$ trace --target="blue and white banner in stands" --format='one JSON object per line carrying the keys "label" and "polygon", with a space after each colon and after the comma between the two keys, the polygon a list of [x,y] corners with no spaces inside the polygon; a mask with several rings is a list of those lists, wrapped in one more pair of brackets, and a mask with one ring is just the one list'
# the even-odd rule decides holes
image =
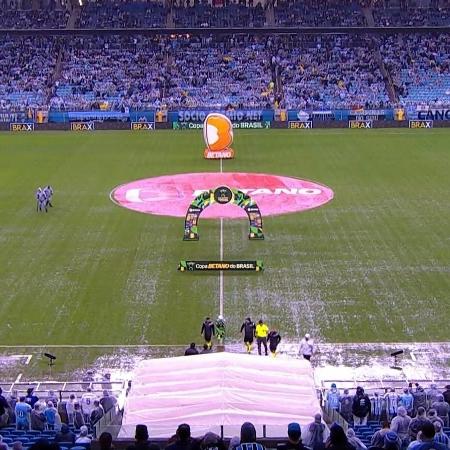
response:
{"label": "blue and white banner in stands", "polygon": [[92,120],[101,121],[107,120],[122,121],[129,121],[129,114],[116,111],[80,111],[78,112],[69,112],[67,113],[69,121],[94,121]]}
{"label": "blue and white banner in stands", "polygon": [[233,122],[249,122],[272,121],[274,120],[274,110],[243,110],[221,111],[217,109],[207,109],[203,110],[198,109],[194,110],[185,110],[173,111],[168,113],[168,122],[195,122],[202,123],[210,112],[220,112],[226,115]]}
{"label": "blue and white banner in stands", "polygon": [[450,120],[450,108],[424,108],[420,109],[418,107],[416,118],[420,120]]}
{"label": "blue and white banner in stands", "polygon": [[89,121],[121,121],[125,122],[129,121],[134,122],[154,122],[155,118],[155,114],[154,111],[136,111],[132,110],[126,113],[117,111],[101,111],[97,110],[95,111],[72,111],[68,112],[54,111],[50,111],[48,121],[56,123],[78,121],[76,122]]}
{"label": "blue and white banner in stands", "polygon": [[15,123],[20,122],[27,122],[27,114],[25,111],[13,112],[4,112],[0,110],[0,122],[7,123],[11,123],[11,122]]}

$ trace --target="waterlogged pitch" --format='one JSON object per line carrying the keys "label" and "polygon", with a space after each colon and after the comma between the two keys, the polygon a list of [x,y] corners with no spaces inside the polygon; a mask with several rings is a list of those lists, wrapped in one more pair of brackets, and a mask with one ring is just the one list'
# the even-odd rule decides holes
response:
{"label": "waterlogged pitch", "polygon": [[[214,176],[221,171],[220,161],[204,161],[201,131],[116,132],[0,134],[0,284],[2,288],[0,341],[5,345],[87,345],[156,345],[163,354],[176,354],[191,341],[201,342],[200,327],[205,315],[217,316],[221,297],[227,324],[227,342],[232,346],[240,340],[239,327],[244,317],[263,318],[279,330],[285,342],[295,343],[303,333],[309,332],[320,342],[412,342],[447,341],[450,299],[450,132],[444,129],[404,130],[234,130],[235,160],[223,161],[223,175]],[[232,184],[234,174],[250,173],[297,180],[299,186],[240,180],[241,186],[262,206],[265,241],[248,241],[248,220],[229,220],[210,207],[211,220],[200,220],[201,238],[200,242],[182,242],[185,210],[178,201],[185,198],[188,204],[198,190]],[[221,229],[224,261],[264,260],[264,272],[225,273],[222,286],[217,272],[180,273],[176,268],[181,260],[220,261]],[[178,179],[172,175],[208,173],[204,175],[185,175],[186,189],[172,183],[159,190],[157,196],[138,185],[119,190],[135,180]],[[54,207],[47,213],[36,213],[34,194],[37,187],[50,184],[54,187]],[[117,202],[126,201],[147,208],[152,202],[175,212],[176,217],[135,213],[112,202],[111,197]],[[315,196],[297,189],[319,189],[324,196],[318,204],[271,213],[270,208],[282,208],[294,199],[308,201]],[[70,352],[70,368],[87,365],[102,351]],[[13,352],[26,360],[27,350]]]}

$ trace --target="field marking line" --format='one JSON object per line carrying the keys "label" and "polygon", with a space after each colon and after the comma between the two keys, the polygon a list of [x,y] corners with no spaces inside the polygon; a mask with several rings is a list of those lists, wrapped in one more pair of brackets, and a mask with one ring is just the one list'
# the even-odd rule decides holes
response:
{"label": "field marking line", "polygon": [[13,382],[15,383],[19,383],[21,379],[23,374],[21,372],[17,377],[15,381]]}
{"label": "field marking line", "polygon": [[[224,312],[224,279],[223,270],[220,270],[219,275],[219,315],[223,316]],[[223,219],[221,216],[220,221],[220,260],[223,261]],[[220,173],[223,173],[223,160],[224,159],[220,158]]]}
{"label": "field marking line", "polygon": [[[344,348],[348,348],[354,352],[356,350],[366,350],[374,348],[379,348],[389,346],[403,346],[407,348],[420,345],[427,346],[428,349],[431,346],[448,346],[450,350],[450,341],[426,341],[420,342],[416,341],[412,342],[363,342],[353,343],[331,342],[322,341],[324,342],[316,342],[319,351],[337,347]],[[9,345],[0,345],[0,349],[32,349],[37,348],[42,350],[44,348],[114,348],[118,347],[125,348],[186,348],[186,346],[181,344],[122,344],[118,343],[112,344],[49,344]],[[287,344],[298,344],[296,339],[285,341]],[[19,355],[22,357],[27,357],[32,355]],[[416,349],[412,352],[421,352]],[[240,342],[237,338],[236,343]],[[19,356],[17,355],[10,355],[13,356]]]}
{"label": "field marking line", "polygon": [[[16,358],[26,358],[25,365],[27,365],[29,364],[31,360],[33,355],[29,354],[17,354],[15,355],[10,355],[11,357]],[[14,346],[13,348],[20,348],[15,346]]]}
{"label": "field marking line", "polygon": [[[162,344],[158,345],[154,344],[118,344],[53,344],[44,344],[38,345],[34,344],[26,345],[0,345],[0,349],[29,349],[36,348],[40,349],[45,348],[115,348],[119,347],[126,348],[172,348],[185,348],[185,345],[178,345]],[[30,355],[19,355],[22,356],[32,356]]]}

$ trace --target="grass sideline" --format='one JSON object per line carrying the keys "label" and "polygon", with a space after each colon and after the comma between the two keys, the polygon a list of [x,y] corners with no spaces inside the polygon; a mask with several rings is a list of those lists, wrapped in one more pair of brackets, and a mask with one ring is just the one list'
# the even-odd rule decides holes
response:
{"label": "grass sideline", "polygon": [[[224,162],[224,171],[264,172],[310,179],[328,185],[335,191],[335,200],[321,208],[298,214],[265,218],[266,239],[262,244],[245,240],[247,225],[242,221],[224,221],[225,255],[230,259],[256,256],[265,261],[266,273],[242,275],[224,274],[225,311],[230,339],[239,340],[238,328],[244,316],[264,317],[285,336],[294,340],[307,331],[324,342],[447,341],[450,298],[450,181],[449,130],[313,130],[306,132],[279,130],[235,131],[236,160]],[[202,134],[191,131],[140,133],[116,132],[68,133],[0,134],[1,175],[0,180],[0,284],[2,288],[0,341],[5,345],[98,344],[164,344],[183,345],[193,340],[200,341],[200,326],[204,316],[218,314],[218,275],[187,276],[176,272],[177,261],[184,258],[219,258],[219,222],[203,220],[201,245],[181,242],[183,223],[178,219],[139,214],[114,205],[109,198],[110,190],[124,182],[163,174],[219,170],[219,163],[202,160]],[[51,183],[55,188],[54,207],[47,215],[35,213],[33,194],[37,186]]]}

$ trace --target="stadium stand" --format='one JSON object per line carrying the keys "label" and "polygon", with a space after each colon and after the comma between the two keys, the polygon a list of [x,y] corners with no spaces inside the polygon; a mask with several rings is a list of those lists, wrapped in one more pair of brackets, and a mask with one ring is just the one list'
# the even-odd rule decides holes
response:
{"label": "stadium stand", "polygon": [[[309,35],[253,34],[223,35],[212,34],[156,35],[149,37],[139,34],[97,36],[88,34],[75,38],[51,36],[41,38],[3,34],[0,43],[3,50],[3,69],[0,75],[0,107],[2,111],[22,110],[26,108],[94,110],[100,109],[123,111],[127,109],[212,107],[217,108],[288,108],[309,109],[406,107],[409,111],[425,105],[433,107],[450,104],[449,42],[447,34],[433,34],[415,29],[408,33],[389,34],[376,37],[370,34],[315,34]],[[187,7],[180,4],[138,1],[99,0],[72,9],[71,14],[51,3],[38,7],[27,0],[20,2],[3,0],[0,21],[2,28],[70,28],[69,23],[86,29],[118,28],[146,28],[176,26],[205,28],[239,26],[250,28],[268,25],[287,26],[364,26],[374,20],[376,24],[404,24],[398,17],[423,17],[421,24],[445,24],[449,9],[446,1],[395,2],[351,1],[344,3],[334,0],[323,2],[316,0],[269,2],[263,5],[227,3],[219,8],[206,3],[189,2]],[[379,17],[389,18],[389,23]]]}
{"label": "stadium stand", "polygon": [[89,2],[82,8],[80,17],[77,22],[77,28],[156,28],[165,26],[168,12],[168,9],[161,4],[156,2],[130,2],[103,0],[93,2]]}
{"label": "stadium stand", "polygon": [[27,36],[11,38],[7,36],[0,36],[0,44],[2,51],[2,69],[0,73],[0,109],[7,110],[17,108],[40,107],[45,105],[52,75],[56,63],[57,49],[56,41],[46,37],[35,37]]}
{"label": "stadium stand", "polygon": [[365,26],[366,22],[361,10],[359,2],[352,0],[345,2],[338,0],[304,0],[306,1],[280,0],[274,9],[276,25],[283,26],[322,27],[334,27]]}
{"label": "stadium stand", "polygon": [[305,108],[326,109],[334,107],[341,108],[347,107],[354,108],[364,107],[369,108],[382,108],[389,104],[389,100],[384,80],[374,56],[371,40],[347,35],[340,36],[294,36],[288,40],[287,45],[282,44],[278,56],[284,95],[284,106],[288,108]]}
{"label": "stadium stand", "polygon": [[265,13],[260,3],[254,7],[250,7],[240,4],[230,4],[222,8],[217,8],[210,5],[204,5],[204,4],[187,7],[173,7],[174,19],[175,27],[201,28],[216,27],[247,27],[251,28],[256,27],[262,27],[266,25]]}

